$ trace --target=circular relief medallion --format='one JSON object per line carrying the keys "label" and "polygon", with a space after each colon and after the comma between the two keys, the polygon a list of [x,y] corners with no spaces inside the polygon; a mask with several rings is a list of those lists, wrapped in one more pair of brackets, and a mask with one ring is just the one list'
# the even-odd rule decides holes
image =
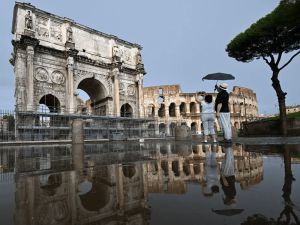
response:
{"label": "circular relief medallion", "polygon": [[51,75],[51,81],[54,83],[59,84],[63,84],[65,80],[65,78],[63,74],[59,71],[54,71]]}
{"label": "circular relief medallion", "polygon": [[34,76],[36,80],[44,82],[48,81],[48,72],[43,68],[37,68],[35,72],[35,75]]}
{"label": "circular relief medallion", "polygon": [[128,95],[132,95],[130,96],[135,95],[135,86],[134,85],[130,85],[127,87],[127,91]]}

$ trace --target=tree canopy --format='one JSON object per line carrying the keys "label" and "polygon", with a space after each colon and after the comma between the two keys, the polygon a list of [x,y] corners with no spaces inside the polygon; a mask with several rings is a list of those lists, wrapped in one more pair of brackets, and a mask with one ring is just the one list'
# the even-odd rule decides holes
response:
{"label": "tree canopy", "polygon": [[[244,62],[249,62],[255,59],[269,57],[273,58],[272,54],[278,54],[277,61],[273,60],[278,66],[282,53],[287,53],[295,50],[300,49],[300,0],[294,1],[281,1],[280,3],[271,13],[260,19],[243,32],[236,36],[227,46],[226,50],[229,56],[234,58],[239,61]],[[281,70],[285,65],[278,69]]]}

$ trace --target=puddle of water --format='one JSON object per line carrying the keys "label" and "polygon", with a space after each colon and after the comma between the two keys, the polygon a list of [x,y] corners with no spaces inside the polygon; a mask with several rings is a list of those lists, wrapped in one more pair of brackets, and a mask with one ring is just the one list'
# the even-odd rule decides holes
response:
{"label": "puddle of water", "polygon": [[300,219],[300,145],[275,146],[205,145],[180,142],[148,142],[142,143],[114,142],[94,145],[41,146],[17,148],[0,148],[0,219],[8,225],[39,224],[151,224],[155,225],[178,224],[274,224],[279,221],[283,224],[298,224]]}

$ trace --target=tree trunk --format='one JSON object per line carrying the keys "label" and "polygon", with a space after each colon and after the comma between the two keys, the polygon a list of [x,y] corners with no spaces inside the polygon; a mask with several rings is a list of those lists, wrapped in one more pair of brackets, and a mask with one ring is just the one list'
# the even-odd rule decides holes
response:
{"label": "tree trunk", "polygon": [[287,121],[286,108],[285,99],[286,93],[282,91],[280,83],[279,79],[278,81],[279,70],[275,69],[273,69],[273,74],[271,79],[272,81],[272,85],[277,95],[279,107],[280,121],[281,129],[281,133],[283,136],[287,136]]}

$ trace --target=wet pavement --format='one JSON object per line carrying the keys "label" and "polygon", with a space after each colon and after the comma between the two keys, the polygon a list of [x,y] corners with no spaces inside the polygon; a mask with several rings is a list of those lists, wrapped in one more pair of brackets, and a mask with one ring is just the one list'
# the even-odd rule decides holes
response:
{"label": "wet pavement", "polygon": [[277,145],[268,145],[256,142],[255,145],[228,144],[224,145],[168,141],[153,141],[144,143],[132,142],[107,142],[99,144],[31,146],[23,147],[0,147],[0,224],[30,225],[55,224],[103,224],[107,225],[118,224],[151,224],[155,225],[178,224],[299,224],[300,212],[300,145],[295,144]]}

